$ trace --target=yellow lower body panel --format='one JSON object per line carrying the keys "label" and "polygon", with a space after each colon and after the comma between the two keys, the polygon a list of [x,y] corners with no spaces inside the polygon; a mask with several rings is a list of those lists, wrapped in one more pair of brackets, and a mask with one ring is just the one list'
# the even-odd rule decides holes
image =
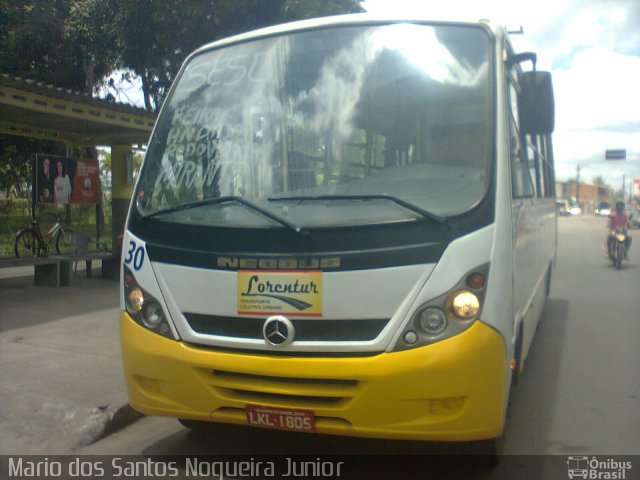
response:
{"label": "yellow lower body panel", "polygon": [[505,414],[505,394],[506,356],[504,343],[500,333],[478,321],[462,334],[435,344],[406,351],[359,357],[298,357],[216,351],[170,340],[144,329],[123,312],[121,316],[121,342],[124,368],[130,404],[135,409],[146,414],[247,425],[246,404],[312,410],[315,415],[315,430],[319,433],[366,437],[446,441],[478,440],[498,437],[502,433]]}

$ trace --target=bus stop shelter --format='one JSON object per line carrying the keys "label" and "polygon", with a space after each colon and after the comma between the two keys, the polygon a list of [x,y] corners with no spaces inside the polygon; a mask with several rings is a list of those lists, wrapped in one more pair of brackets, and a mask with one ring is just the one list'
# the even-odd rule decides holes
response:
{"label": "bus stop shelter", "polygon": [[0,78],[0,133],[65,143],[68,147],[93,147],[99,145],[111,146],[112,168],[112,224],[113,246],[117,245],[114,238],[123,231],[128,205],[133,191],[132,162],[133,145],[146,145],[155,122],[156,114],[137,107],[93,98],[88,95],[30,80],[3,74]]}

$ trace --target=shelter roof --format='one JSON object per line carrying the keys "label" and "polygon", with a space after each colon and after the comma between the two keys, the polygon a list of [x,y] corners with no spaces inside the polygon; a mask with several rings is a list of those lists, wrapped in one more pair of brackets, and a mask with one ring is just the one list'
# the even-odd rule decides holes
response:
{"label": "shelter roof", "polygon": [[0,133],[66,142],[75,145],[116,144],[146,144],[155,122],[156,114],[135,106],[93,98],[87,94],[7,74],[0,74]]}

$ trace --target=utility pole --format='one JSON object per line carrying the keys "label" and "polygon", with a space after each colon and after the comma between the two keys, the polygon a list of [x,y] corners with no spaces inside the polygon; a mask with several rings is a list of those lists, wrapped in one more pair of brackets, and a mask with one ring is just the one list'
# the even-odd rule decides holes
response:
{"label": "utility pole", "polygon": [[623,202],[627,200],[625,199],[626,195],[626,174],[623,173],[622,188],[622,199],[621,199]]}

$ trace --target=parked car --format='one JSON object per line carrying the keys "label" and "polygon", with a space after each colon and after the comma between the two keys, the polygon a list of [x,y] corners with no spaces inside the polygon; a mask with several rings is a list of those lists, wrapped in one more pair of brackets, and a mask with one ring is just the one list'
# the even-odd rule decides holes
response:
{"label": "parked car", "polygon": [[574,216],[582,214],[582,209],[578,206],[574,205],[574,206],[569,207],[569,214]]}
{"label": "parked car", "polygon": [[609,203],[607,202],[600,202],[600,204],[594,209],[594,213],[599,216],[603,216],[605,217],[610,215],[611,211],[611,207]]}

